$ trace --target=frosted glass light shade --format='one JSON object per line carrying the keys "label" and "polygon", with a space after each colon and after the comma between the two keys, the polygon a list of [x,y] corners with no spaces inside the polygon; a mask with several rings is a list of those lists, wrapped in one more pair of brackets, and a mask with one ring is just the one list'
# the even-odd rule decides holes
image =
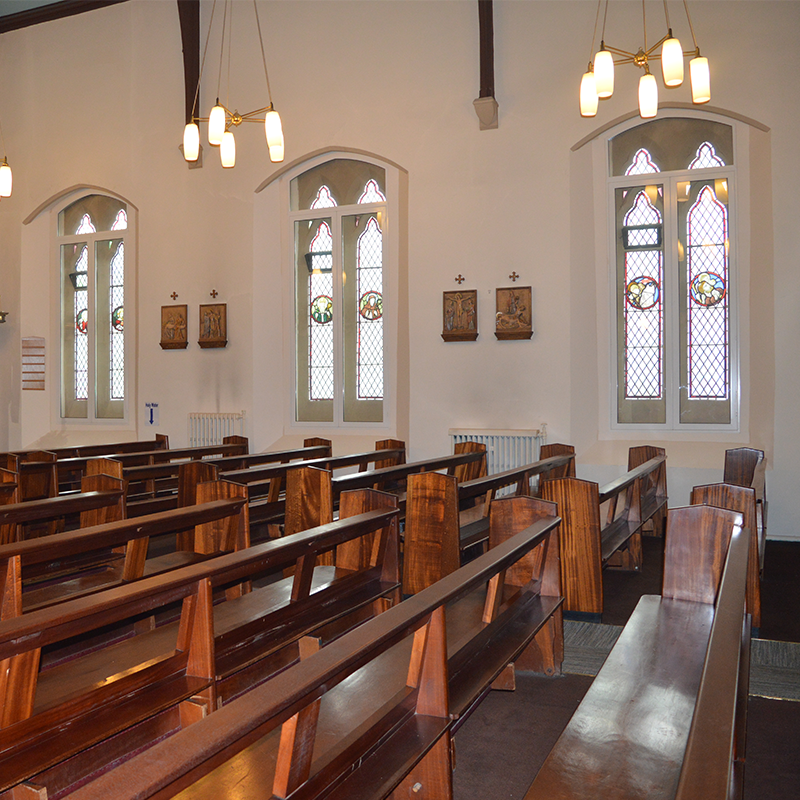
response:
{"label": "frosted glass light shade", "polygon": [[12,172],[5,158],[0,166],[0,197],[10,197],[12,193]]}
{"label": "frosted glass light shade", "polygon": [[197,161],[199,156],[200,140],[199,128],[197,124],[192,122],[187,124],[185,127],[183,139],[183,152],[185,160],[190,162]]}
{"label": "frosted glass light shade", "polygon": [[225,131],[225,123],[226,121],[224,108],[218,104],[213,107],[209,116],[208,131],[208,136],[209,144],[217,146],[221,145]]}
{"label": "frosted glass light shade", "polygon": [[592,117],[596,115],[598,106],[598,98],[594,73],[588,70],[582,77],[580,89],[580,110],[581,116],[588,117]]}
{"label": "frosted glass light shade", "polygon": [[270,109],[267,113],[265,119],[265,133],[269,151],[270,160],[273,162],[280,162],[284,160],[284,140],[281,121],[279,114],[274,109]]}
{"label": "frosted glass light shade", "polygon": [[662,44],[661,55],[661,59],[662,73],[665,85],[670,87],[682,85],[684,76],[684,68],[682,47],[678,39],[673,38],[669,38]]}
{"label": "frosted glass light shade", "polygon": [[224,168],[233,168],[235,165],[235,158],[236,154],[234,134],[230,131],[224,132],[220,146],[220,153],[221,163]]}
{"label": "frosted glass light shade", "polygon": [[658,108],[658,90],[655,77],[648,73],[641,76],[639,84],[639,113],[642,118],[651,118],[656,116]]}
{"label": "frosted glass light shade", "polygon": [[698,56],[690,61],[690,76],[693,102],[697,104],[708,102],[711,98],[710,87],[710,77],[708,61],[706,58]]}
{"label": "frosted glass light shade", "polygon": [[595,56],[594,63],[594,75],[596,87],[596,93],[599,98],[607,98],[612,96],[614,88],[614,64],[612,54],[607,50],[601,48]]}

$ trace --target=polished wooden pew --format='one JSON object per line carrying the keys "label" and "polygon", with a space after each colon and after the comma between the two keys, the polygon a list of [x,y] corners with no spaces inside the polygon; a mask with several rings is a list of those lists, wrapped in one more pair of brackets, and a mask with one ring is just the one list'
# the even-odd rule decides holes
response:
{"label": "polished wooden pew", "polygon": [[692,505],[702,504],[732,510],[742,514],[744,528],[750,539],[750,548],[748,564],[747,593],[747,609],[751,617],[755,636],[761,624],[761,568],[763,564],[765,541],[762,530],[757,526],[757,509],[756,492],[754,488],[721,483],[694,487],[692,491],[690,501]]}
{"label": "polished wooden pew", "polygon": [[375,488],[393,492],[398,495],[402,518],[405,512],[405,491],[403,485],[410,475],[421,472],[433,472],[444,470],[453,476],[458,468],[464,465],[485,463],[485,448],[481,450],[468,450],[459,454],[383,467],[335,477],[330,470],[311,465],[297,465],[287,471],[284,533],[292,533],[327,522],[333,519],[338,499],[342,492],[360,488]]}
{"label": "polished wooden pew", "polygon": [[665,464],[666,456],[661,455],[647,461],[624,475],[601,487],[596,483],[575,478],[562,478],[544,481],[541,492],[543,498],[555,502],[563,519],[561,549],[562,582],[565,598],[564,610],[574,613],[599,617],[603,609],[603,593],[602,570],[607,567],[629,570],[640,570],[642,562],[642,526],[646,519],[642,512],[642,485]]}
{"label": "polished wooden pew", "polygon": [[[53,453],[57,459],[70,458],[92,458],[122,453],[129,453],[168,448],[168,436],[163,434],[155,434],[154,439],[150,440],[140,440],[124,442],[69,446],[60,448],[49,448],[48,452]],[[38,451],[28,450],[16,450],[15,453],[21,455]]]}
{"label": "polished wooden pew", "polygon": [[407,484],[404,544],[403,579],[403,594],[414,594],[459,568],[465,551],[477,545],[488,543],[490,527],[490,510],[498,492],[513,486],[516,496],[533,496],[536,492],[533,479],[549,475],[566,475],[574,465],[574,453],[547,458],[500,473],[459,483],[455,476],[432,472],[409,475]]}
{"label": "polished wooden pew", "polygon": [[[319,529],[255,547],[80,600],[71,601],[0,623],[0,663],[10,664],[13,680],[0,684],[0,791],[46,791],[48,797],[66,790],[114,762],[211,713],[233,697],[297,662],[303,650],[310,653],[393,604],[398,592],[398,531],[395,499],[369,491],[349,494],[343,506],[360,513]],[[76,658],[58,659],[76,638],[150,617],[180,602],[178,619],[111,642]],[[316,556],[335,547],[337,567],[315,567]],[[291,565],[294,577],[262,583],[255,578],[274,576]],[[37,669],[45,647],[50,661],[47,669]],[[364,560],[363,538],[370,539],[368,557]]]}
{"label": "polished wooden pew", "polygon": [[360,798],[409,797],[452,798],[452,741],[460,726],[498,679],[504,688],[513,663],[526,662],[552,674],[560,670],[561,629],[556,518],[539,516],[538,499],[512,497],[498,503],[514,504],[515,510],[504,515],[504,525],[522,525],[521,530],[497,530],[497,546],[440,582],[378,616],[225,707],[80,788],[71,795],[75,800],[113,796],[121,800],[156,797],[215,798],[228,797]]}
{"label": "polished wooden pew", "polygon": [[664,448],[660,448],[650,445],[629,447],[628,464],[628,471],[632,470],[654,458],[665,457],[663,463],[655,470],[642,479],[640,487],[641,509],[643,520],[643,530],[650,531],[657,536],[663,536],[665,531],[668,495],[667,486],[666,461],[666,452]]}
{"label": "polished wooden pew", "polygon": [[[316,438],[305,439],[304,447],[258,453],[250,453],[204,458],[202,462],[213,464],[221,473],[249,469],[264,465],[331,457],[331,440]],[[158,494],[180,492],[179,472],[185,461],[173,461],[154,464],[127,466],[123,468],[123,474],[129,482],[129,498],[135,502],[140,501]]]}
{"label": "polished wooden pew", "polygon": [[62,529],[67,518],[78,516],[78,527],[87,527],[125,518],[125,487],[121,479],[102,474],[94,474],[83,477],[80,493],[47,498],[0,506],[0,544],[25,540],[28,526],[55,521],[61,523]]}
{"label": "polished wooden pew", "polygon": [[765,539],[767,527],[767,508],[766,487],[765,476],[767,461],[764,451],[752,448],[743,447],[726,450],[723,477],[723,482],[731,484],[753,488],[756,492],[757,514],[757,524],[761,532],[760,536]]}
{"label": "polished wooden pew", "polygon": [[745,720],[749,675],[749,620],[745,612],[745,600],[749,534],[743,530],[741,514],[703,505],[668,511],[662,596],[644,595],[589,690],[527,792],[524,800],[641,800],[726,800],[742,796]]}
{"label": "polished wooden pew", "polygon": [[[125,519],[29,540],[0,545],[0,577],[7,592],[16,583],[23,588],[21,609],[25,611],[63,601],[67,598],[88,594],[206,559],[219,553],[244,549],[249,545],[249,530],[245,489],[235,484],[219,481],[200,485],[198,492],[198,505],[131,519]],[[148,545],[152,537],[192,530],[190,549],[177,549],[148,559]],[[2,611],[12,613],[17,606],[10,606]]]}

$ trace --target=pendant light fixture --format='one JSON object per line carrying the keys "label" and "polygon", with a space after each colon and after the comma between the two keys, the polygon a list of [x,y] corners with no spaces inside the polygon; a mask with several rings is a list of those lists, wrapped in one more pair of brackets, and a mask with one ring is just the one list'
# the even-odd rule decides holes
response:
{"label": "pendant light fixture", "polygon": [[[214,0],[193,107],[191,121],[185,126],[183,144],[184,159],[188,162],[197,161],[200,150],[199,122],[206,121],[208,125],[207,134],[209,145],[220,147],[220,157],[223,168],[235,167],[236,149],[233,128],[237,128],[244,122],[258,122],[264,125],[270,160],[274,162],[284,161],[284,141],[280,117],[273,104],[259,17],[256,0],[252,0],[269,101],[267,106],[242,114],[235,110],[231,110],[218,98],[222,74],[224,54],[226,46],[226,29],[230,30],[232,12],[234,4],[229,0],[224,1],[217,93],[217,99],[207,118],[196,116],[200,86],[213,25],[217,2]],[[228,72],[230,72],[231,44],[229,31],[227,44],[228,54]]]}
{"label": "pendant light fixture", "polygon": [[3,159],[0,165],[0,198],[6,198],[11,196],[12,192],[12,171],[8,163],[6,155],[4,139],[0,125],[0,143],[3,149]]}
{"label": "pendant light fixture", "polygon": [[[657,115],[658,101],[658,88],[655,76],[650,72],[649,61],[657,59],[661,61],[661,72],[666,87],[678,87],[684,82],[684,57],[690,57],[690,77],[693,103],[698,104],[710,101],[710,77],[707,58],[701,57],[689,13],[687,0],[682,0],[694,46],[692,51],[684,52],[678,39],[674,37],[670,22],[667,0],[663,0],[667,31],[665,35],[648,49],[645,4],[642,0],[642,12],[644,43],[636,53],[605,44],[605,34],[609,0],[605,0],[600,46],[582,79],[580,93],[580,108],[582,116],[595,116],[599,100],[611,97],[614,90],[614,70],[616,65],[633,64],[644,71],[639,82],[639,111],[641,118],[651,118]],[[598,0],[592,51],[595,43],[603,0]]]}

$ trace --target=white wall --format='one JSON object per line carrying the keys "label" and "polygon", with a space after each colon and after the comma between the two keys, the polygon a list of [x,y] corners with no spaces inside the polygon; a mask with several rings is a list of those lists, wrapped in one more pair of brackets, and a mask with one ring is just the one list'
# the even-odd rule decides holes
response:
{"label": "white wall", "polygon": [[[587,237],[591,237],[593,208],[582,193],[581,158],[569,149],[594,129],[634,109],[636,71],[619,74],[617,92],[591,121],[578,115],[577,89],[588,59],[596,2],[495,1],[496,94],[500,105],[500,128],[481,132],[472,106],[479,80],[477,4],[472,0],[437,2],[258,2],[274,100],[283,118],[288,162],[326,146],[350,147],[380,154],[408,170],[409,443],[414,459],[445,451],[449,427],[526,428],[547,421],[550,441],[576,441],[580,474],[599,476],[624,463],[627,444],[602,441],[596,411],[610,389],[597,369],[597,320],[587,307],[580,265],[594,257],[591,245],[576,234],[575,214],[586,214]],[[22,221],[41,203],[74,183],[104,186],[130,199],[139,208],[137,416],[144,401],[160,402],[160,429],[182,444],[188,410],[247,410],[256,449],[294,433],[283,424],[287,376],[252,376],[252,365],[265,347],[277,355],[268,359],[281,372],[286,326],[273,290],[281,265],[254,258],[252,246],[278,234],[273,220],[254,220],[255,189],[278,168],[269,162],[261,133],[254,127],[237,132],[237,167],[223,172],[208,145],[203,169],[188,170],[178,151],[183,123],[183,76],[177,8],[172,0],[130,2],[0,36],[0,117],[15,178],[14,196],[0,205],[0,305],[13,313],[0,331],[0,420],[0,448],[30,445],[22,424],[17,355],[20,335],[55,335],[46,308],[34,316],[20,298],[21,269],[27,286],[46,279],[53,265],[23,255]],[[800,2],[706,2],[691,3],[695,31],[711,63],[713,104],[769,127],[763,201],[774,213],[774,229],[759,233],[770,269],[767,313],[774,311],[766,363],[754,352],[749,368],[775,417],[766,432],[752,419],[750,443],[768,448],[771,536],[797,537],[800,431],[795,412],[800,380],[800,288],[796,188],[800,183],[796,138],[800,125],[797,36],[800,31]],[[498,342],[493,335],[494,288],[507,285],[513,269],[533,288],[535,336],[528,342]],[[674,505],[696,478],[721,477],[723,442],[674,442],[667,440]],[[479,294],[479,339],[474,344],[441,341],[441,292],[453,289],[459,272]],[[230,103],[243,111],[265,104],[259,47],[250,25],[236,35]],[[229,345],[225,350],[201,350],[196,344],[197,307],[214,288],[228,305]],[[160,305],[170,304],[173,290],[190,306],[190,345],[186,351],[162,351],[158,345]],[[615,35],[606,40],[637,47],[640,39],[639,3],[612,2]],[[217,56],[212,45],[202,107],[204,114],[215,97]],[[683,38],[681,4],[673,3],[673,26]],[[686,102],[689,89],[672,90],[666,99]],[[251,14],[250,3],[235,2],[236,18]],[[757,252],[752,259],[752,280],[758,280]],[[651,3],[653,20],[661,15],[661,3]],[[211,3],[203,4],[204,37]]]}

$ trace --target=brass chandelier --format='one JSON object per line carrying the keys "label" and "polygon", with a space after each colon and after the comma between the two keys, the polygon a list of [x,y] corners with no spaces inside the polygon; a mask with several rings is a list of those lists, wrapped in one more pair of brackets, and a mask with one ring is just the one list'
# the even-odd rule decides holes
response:
{"label": "brass chandelier", "polygon": [[[214,0],[192,112],[192,120],[185,126],[183,142],[184,157],[188,162],[197,161],[200,150],[199,122],[208,122],[208,141],[210,145],[219,147],[221,163],[224,168],[234,168],[236,154],[233,128],[237,128],[244,122],[257,122],[263,125],[271,162],[281,162],[284,158],[284,141],[280,116],[274,109],[256,0],[252,0],[269,101],[267,106],[242,114],[235,110],[231,110],[219,100],[227,28],[230,39],[232,8],[231,0],[225,0],[224,5],[216,102],[208,117],[197,117],[196,112],[201,82],[218,0]],[[228,76],[230,71],[231,44],[228,40]]]}
{"label": "brass chandelier", "polygon": [[[658,106],[658,89],[655,77],[650,71],[650,60],[660,60],[664,84],[668,87],[675,87],[682,84],[684,76],[684,58],[689,58],[692,99],[696,105],[710,101],[710,77],[708,60],[700,55],[686,0],[683,3],[694,46],[693,50],[684,52],[679,40],[673,36],[667,5],[667,0],[663,0],[667,31],[663,37],[649,47],[647,43],[645,4],[642,0],[642,13],[644,36],[644,44],[636,53],[605,44],[605,31],[609,0],[605,0],[600,47],[582,78],[580,90],[580,114],[585,117],[596,116],[599,100],[611,97],[614,89],[614,65],[633,64],[643,70],[639,83],[638,99],[640,117],[645,118],[656,117]],[[603,0],[598,0],[597,12],[591,52],[593,53]]]}

